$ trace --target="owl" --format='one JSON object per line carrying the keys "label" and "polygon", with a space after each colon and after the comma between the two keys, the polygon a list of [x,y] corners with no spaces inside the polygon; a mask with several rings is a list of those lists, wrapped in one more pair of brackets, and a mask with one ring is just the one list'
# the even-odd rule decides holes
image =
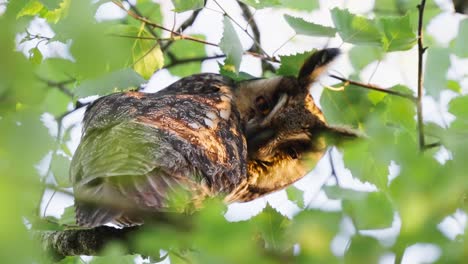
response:
{"label": "owl", "polygon": [[327,136],[340,140],[357,136],[353,130],[328,125],[321,110],[317,107],[308,89],[330,62],[340,54],[339,49],[324,49],[314,53],[305,61],[297,76],[235,81],[227,77],[212,73],[198,74],[183,78],[157,93],[123,92],[101,97],[88,107],[84,117],[82,139],[71,162],[70,175],[74,187],[77,225],[88,227],[94,227],[109,223],[125,226],[142,224],[141,212],[163,212],[171,209],[172,201],[179,199],[195,205],[206,197],[221,196],[227,202],[246,202],[286,187],[306,175],[323,155],[328,145]]}

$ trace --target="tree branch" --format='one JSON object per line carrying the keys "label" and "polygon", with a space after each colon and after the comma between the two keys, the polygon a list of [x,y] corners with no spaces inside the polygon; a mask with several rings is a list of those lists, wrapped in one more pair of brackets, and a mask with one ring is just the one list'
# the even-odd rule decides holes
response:
{"label": "tree branch", "polygon": [[423,64],[423,55],[427,48],[423,47],[423,35],[422,31],[423,25],[423,18],[425,5],[426,1],[422,0],[418,7],[419,12],[418,27],[418,81],[417,112],[418,128],[419,142],[419,146],[421,151],[423,151],[425,147],[424,131],[422,102],[423,90],[423,68],[422,70]]}
{"label": "tree branch", "polygon": [[375,85],[362,83],[362,82],[353,81],[336,75],[331,74],[330,77],[337,79],[345,83],[345,85],[350,84],[360,87],[385,93],[405,98],[410,100],[414,102],[418,99],[414,97],[414,96],[396,91],[383,88],[379,87]]}
{"label": "tree branch", "polygon": [[59,260],[67,256],[86,255],[99,255],[100,251],[109,243],[117,241],[123,243],[130,254],[134,252],[129,241],[129,237],[140,229],[140,227],[129,227],[120,229],[106,226],[102,226],[91,229],[78,229],[59,231],[37,231],[35,236],[41,243],[44,251],[49,252],[55,260]]}

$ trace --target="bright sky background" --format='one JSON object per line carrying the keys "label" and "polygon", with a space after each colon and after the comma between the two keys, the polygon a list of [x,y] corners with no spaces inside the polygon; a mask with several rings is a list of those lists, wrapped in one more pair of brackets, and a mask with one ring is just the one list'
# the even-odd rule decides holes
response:
{"label": "bright sky background", "polygon": [[[373,0],[321,1],[319,9],[312,12],[299,12],[288,10],[278,10],[266,9],[255,11],[254,16],[262,34],[261,42],[264,50],[271,55],[283,55],[310,50],[314,48],[339,47],[346,53],[351,46],[343,43],[339,36],[332,39],[297,36],[293,38],[294,32],[283,19],[283,13],[301,17],[309,21],[324,25],[333,26],[329,10],[335,6],[349,8],[352,13],[367,13],[373,8]],[[375,62],[366,67],[361,74],[362,80],[377,84],[382,87],[388,87],[398,84],[403,84],[415,90],[417,82],[417,51],[414,47],[411,51],[390,53],[380,64]],[[325,210],[341,210],[341,201],[330,200],[320,188],[325,184],[336,184],[336,180],[331,176],[330,159],[328,153],[318,164],[314,170],[294,185],[304,191],[304,202],[311,208],[319,208]],[[284,215],[291,217],[299,211],[298,207],[287,199],[286,191],[280,191],[248,203],[230,205],[225,217],[231,221],[245,220],[259,213],[268,203]],[[438,0],[437,3],[446,11],[432,21],[426,33],[432,35],[441,45],[446,46],[456,36],[461,15],[454,14],[450,0]],[[209,0],[207,6],[198,17],[192,28],[187,29],[186,34],[204,34],[209,42],[218,43],[222,35],[222,16],[219,7]],[[444,91],[441,96],[441,102],[436,102],[428,97],[423,98],[425,121],[432,121],[442,124],[442,120],[449,122],[454,118],[447,111],[447,103],[456,94]],[[340,185],[345,188],[372,191],[376,189],[373,185],[353,179],[349,171],[344,168],[341,154],[334,148],[331,152]],[[418,244],[409,247],[405,253],[404,263],[424,263],[436,261],[441,252],[436,246],[428,244]],[[441,231],[451,239],[464,231],[467,219],[466,214],[460,211],[444,220],[440,226]],[[331,244],[333,252],[337,255],[343,255],[350,238],[355,232],[350,220],[346,219],[342,222],[341,231]],[[392,227],[384,230],[361,231],[362,233],[377,237],[384,245],[392,245],[401,225],[399,217],[395,215]],[[63,57],[73,60],[73,56],[69,53],[68,49],[72,43],[53,42],[47,45],[40,43],[39,48],[45,57]],[[178,79],[165,70],[160,70],[151,79],[144,91],[151,92],[164,88]],[[72,198],[56,192],[46,212],[47,215],[60,216],[65,207],[73,204]],[[116,19],[126,14],[112,3],[106,3],[99,8],[96,15],[97,20]],[[447,75],[454,80],[468,75],[468,59],[463,60],[451,56],[452,66]],[[247,25],[236,2],[230,0],[218,0],[224,9],[241,25]],[[36,18],[28,29],[32,33],[52,37],[54,33],[43,19]],[[260,76],[260,64],[258,60],[246,55],[241,63],[241,70],[256,76]],[[346,76],[353,70],[346,56],[342,56],[331,66],[330,71]],[[160,0],[165,19],[164,25],[172,29],[174,20],[172,9],[172,3],[168,0]],[[310,89],[317,103],[324,85],[337,83],[330,78],[325,77]],[[80,122],[84,112],[83,108],[64,119],[64,126],[68,127]],[[76,149],[81,135],[81,124],[72,129],[72,141],[68,143],[72,151]],[[217,60],[203,62],[202,72],[218,72]],[[56,134],[57,126],[51,114],[44,114],[44,120],[52,134]],[[236,28],[245,50],[252,46],[252,41],[241,29]],[[190,12],[176,14],[176,24],[180,24],[189,16]],[[206,46],[208,55],[222,54],[218,47]],[[394,255],[390,253],[382,258],[380,264],[393,263]],[[398,175],[398,166],[394,163],[390,167],[390,180]],[[26,51],[37,44],[32,41],[19,45],[20,50]],[[448,153],[442,149],[437,155],[440,161],[444,162],[448,157]],[[43,171],[50,160],[50,154],[37,168]],[[468,93],[468,78],[462,81],[463,92]],[[43,208],[52,195],[49,191],[44,198]],[[18,34],[17,41],[23,38]]]}

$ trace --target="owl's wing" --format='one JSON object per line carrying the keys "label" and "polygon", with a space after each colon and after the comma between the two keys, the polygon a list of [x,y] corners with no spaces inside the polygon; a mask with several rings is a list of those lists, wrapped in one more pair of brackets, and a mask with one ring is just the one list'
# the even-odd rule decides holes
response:
{"label": "owl's wing", "polygon": [[[170,192],[181,189],[193,194],[222,192],[228,193],[246,176],[246,161],[247,151],[245,139],[240,127],[239,114],[233,105],[231,87],[226,83],[221,81],[205,83],[205,89],[199,89],[198,93],[177,92],[174,87],[162,93],[150,94],[131,92],[114,94],[97,100],[88,110],[84,119],[84,132],[82,140],[73,159],[70,172],[77,200],[76,208],[77,222],[84,226],[95,226],[110,222],[119,222],[123,224],[134,224],[138,222],[137,218],[129,213],[131,208],[156,211],[161,210],[167,205],[167,198]],[[182,80],[178,82],[181,87],[197,87],[197,82],[192,79]]]}

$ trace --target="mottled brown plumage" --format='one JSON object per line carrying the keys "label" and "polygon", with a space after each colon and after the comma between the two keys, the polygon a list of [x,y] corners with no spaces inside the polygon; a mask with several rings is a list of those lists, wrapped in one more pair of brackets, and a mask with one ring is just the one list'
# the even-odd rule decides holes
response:
{"label": "mottled brown plumage", "polygon": [[297,77],[280,77],[237,82],[217,74],[200,74],[187,77],[154,94],[135,92],[116,93],[96,100],[88,109],[85,114],[82,140],[74,156],[70,172],[76,196],[76,207],[77,223],[83,226],[97,226],[110,222],[125,225],[138,224],[142,221],[138,215],[143,211],[170,211],[171,197],[182,194],[187,201],[196,202],[208,196],[223,195],[227,202],[251,200],[268,193],[282,189],[301,178],[314,167],[326,150],[325,134],[334,134],[346,137],[355,136],[354,132],[347,129],[330,127],[309,93],[308,88],[330,61],[338,55],[338,49],[327,49],[315,53],[305,63]]}

